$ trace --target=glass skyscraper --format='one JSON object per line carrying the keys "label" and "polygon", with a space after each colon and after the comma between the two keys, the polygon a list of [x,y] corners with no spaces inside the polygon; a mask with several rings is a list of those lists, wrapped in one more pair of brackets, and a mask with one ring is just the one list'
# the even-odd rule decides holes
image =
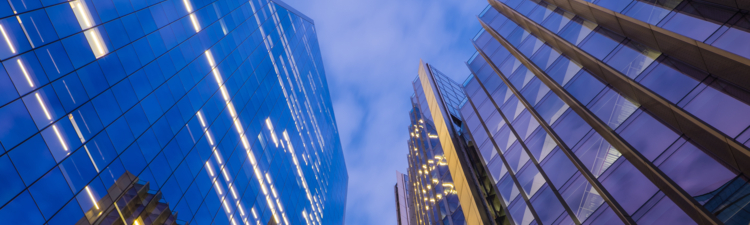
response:
{"label": "glass skyscraper", "polygon": [[468,99],[460,107],[461,114],[505,208],[513,224],[747,224],[750,220],[750,187],[747,175],[750,170],[750,91],[750,54],[748,4],[737,1],[694,0],[643,1],[637,0],[489,0],[490,5],[478,18],[484,29],[472,40],[477,52],[467,63],[472,75],[462,85]]}
{"label": "glass skyscraper", "polygon": [[[447,162],[468,160],[462,174],[451,168],[454,186],[459,187],[457,176],[466,176],[464,183],[478,185],[480,191],[458,195],[464,214],[468,215],[466,208],[471,204],[489,215],[497,208],[508,220],[466,220],[467,224],[672,224],[748,224],[750,220],[750,187],[747,176],[750,170],[750,41],[749,4],[743,1],[689,0],[648,1],[632,0],[489,0],[490,5],[477,17],[483,28],[471,42],[478,52],[467,61],[471,74],[461,86],[466,97],[455,107],[459,113],[453,113],[451,100],[442,100],[447,88],[434,78],[429,79],[430,88],[415,88],[410,132],[415,133],[417,128],[438,137]],[[409,145],[410,170],[429,174],[437,161],[417,160],[415,143],[422,144],[412,136]],[[455,147],[463,135],[466,145],[464,154],[449,155],[443,136],[452,136]],[[431,126],[419,127],[419,115],[435,123]],[[433,207],[429,196],[414,204]],[[451,224],[436,220],[421,220],[418,224]],[[417,189],[430,181],[411,179]],[[481,210],[483,201],[491,209]],[[426,69],[420,68],[420,81]]]}
{"label": "glass skyscraper", "polygon": [[[162,217],[145,218],[121,215],[112,219],[117,223],[144,225],[144,221],[166,221],[182,224],[343,224],[348,178],[313,21],[278,0],[73,0],[10,0],[0,2],[0,160],[0,216],[5,224],[88,224],[122,197],[114,193],[129,193],[137,190],[144,199],[155,199],[153,205]],[[138,184],[119,184],[126,181]]]}
{"label": "glass skyscraper", "polygon": [[479,162],[476,151],[465,130],[458,107],[466,98],[460,84],[452,80],[429,64],[420,61],[418,77],[412,82],[415,94],[411,97],[412,109],[409,113],[410,119],[408,149],[408,177],[407,185],[409,214],[415,224],[434,224],[453,225],[476,224],[507,224],[507,218],[498,200],[492,200],[496,194],[485,170]]}

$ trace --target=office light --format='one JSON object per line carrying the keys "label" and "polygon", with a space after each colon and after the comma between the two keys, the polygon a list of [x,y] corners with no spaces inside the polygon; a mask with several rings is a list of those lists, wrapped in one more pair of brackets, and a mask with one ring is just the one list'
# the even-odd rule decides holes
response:
{"label": "office light", "polygon": [[16,50],[15,49],[10,41],[9,37],[8,37],[6,32],[3,26],[1,24],[0,26],[0,34],[1,32],[3,36],[12,53],[16,54]]}

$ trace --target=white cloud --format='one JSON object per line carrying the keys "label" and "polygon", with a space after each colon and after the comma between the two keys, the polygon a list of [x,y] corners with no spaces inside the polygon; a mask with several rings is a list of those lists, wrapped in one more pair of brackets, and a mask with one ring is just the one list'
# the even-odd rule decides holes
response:
{"label": "white cloud", "polygon": [[461,83],[469,73],[464,63],[474,52],[470,40],[480,28],[475,16],[488,4],[484,1],[428,0],[283,0],[314,20],[319,40],[347,164],[349,177],[349,188],[346,215],[346,224],[393,224],[396,220],[393,186],[396,182],[394,170],[403,171],[406,167],[408,113],[411,108],[409,98],[413,92],[411,82],[417,74],[419,60],[423,59]]}

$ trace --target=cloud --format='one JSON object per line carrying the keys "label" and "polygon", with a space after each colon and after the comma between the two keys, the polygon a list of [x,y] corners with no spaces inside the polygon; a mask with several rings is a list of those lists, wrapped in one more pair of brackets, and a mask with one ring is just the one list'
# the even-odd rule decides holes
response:
{"label": "cloud", "polygon": [[349,188],[346,215],[346,224],[392,224],[397,221],[393,191],[396,170],[404,171],[407,166],[408,113],[411,108],[409,98],[414,91],[410,83],[416,78],[419,60],[423,59],[460,83],[468,76],[469,72],[464,63],[475,52],[469,40],[481,29],[476,17],[488,3],[484,1],[431,0],[283,0],[288,4],[310,17],[314,20],[319,41],[349,174]]}

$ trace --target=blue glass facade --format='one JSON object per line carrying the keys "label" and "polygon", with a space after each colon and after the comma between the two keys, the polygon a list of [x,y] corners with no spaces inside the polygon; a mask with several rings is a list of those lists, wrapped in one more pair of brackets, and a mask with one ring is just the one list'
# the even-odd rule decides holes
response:
{"label": "blue glass facade", "polygon": [[149,184],[152,190],[161,192],[180,222],[194,224],[267,224],[271,221],[282,224],[343,224],[348,179],[313,21],[279,1],[191,0],[12,0],[0,3],[0,165],[0,178],[4,183],[0,196],[0,217],[10,224],[74,224],[101,199],[107,198],[107,190],[126,170]]}
{"label": "blue glass facade", "polygon": [[473,74],[463,83],[467,99],[460,107],[461,116],[495,185],[500,200],[514,224],[747,224],[750,219],[747,206],[749,160],[745,155],[750,152],[750,97],[746,83],[736,78],[747,77],[747,72],[730,71],[729,67],[742,68],[750,62],[746,50],[750,44],[741,40],[747,33],[746,10],[710,0],[704,1],[693,0],[677,1],[489,0],[490,5],[478,18],[484,28],[472,41],[478,52],[466,63]]}

